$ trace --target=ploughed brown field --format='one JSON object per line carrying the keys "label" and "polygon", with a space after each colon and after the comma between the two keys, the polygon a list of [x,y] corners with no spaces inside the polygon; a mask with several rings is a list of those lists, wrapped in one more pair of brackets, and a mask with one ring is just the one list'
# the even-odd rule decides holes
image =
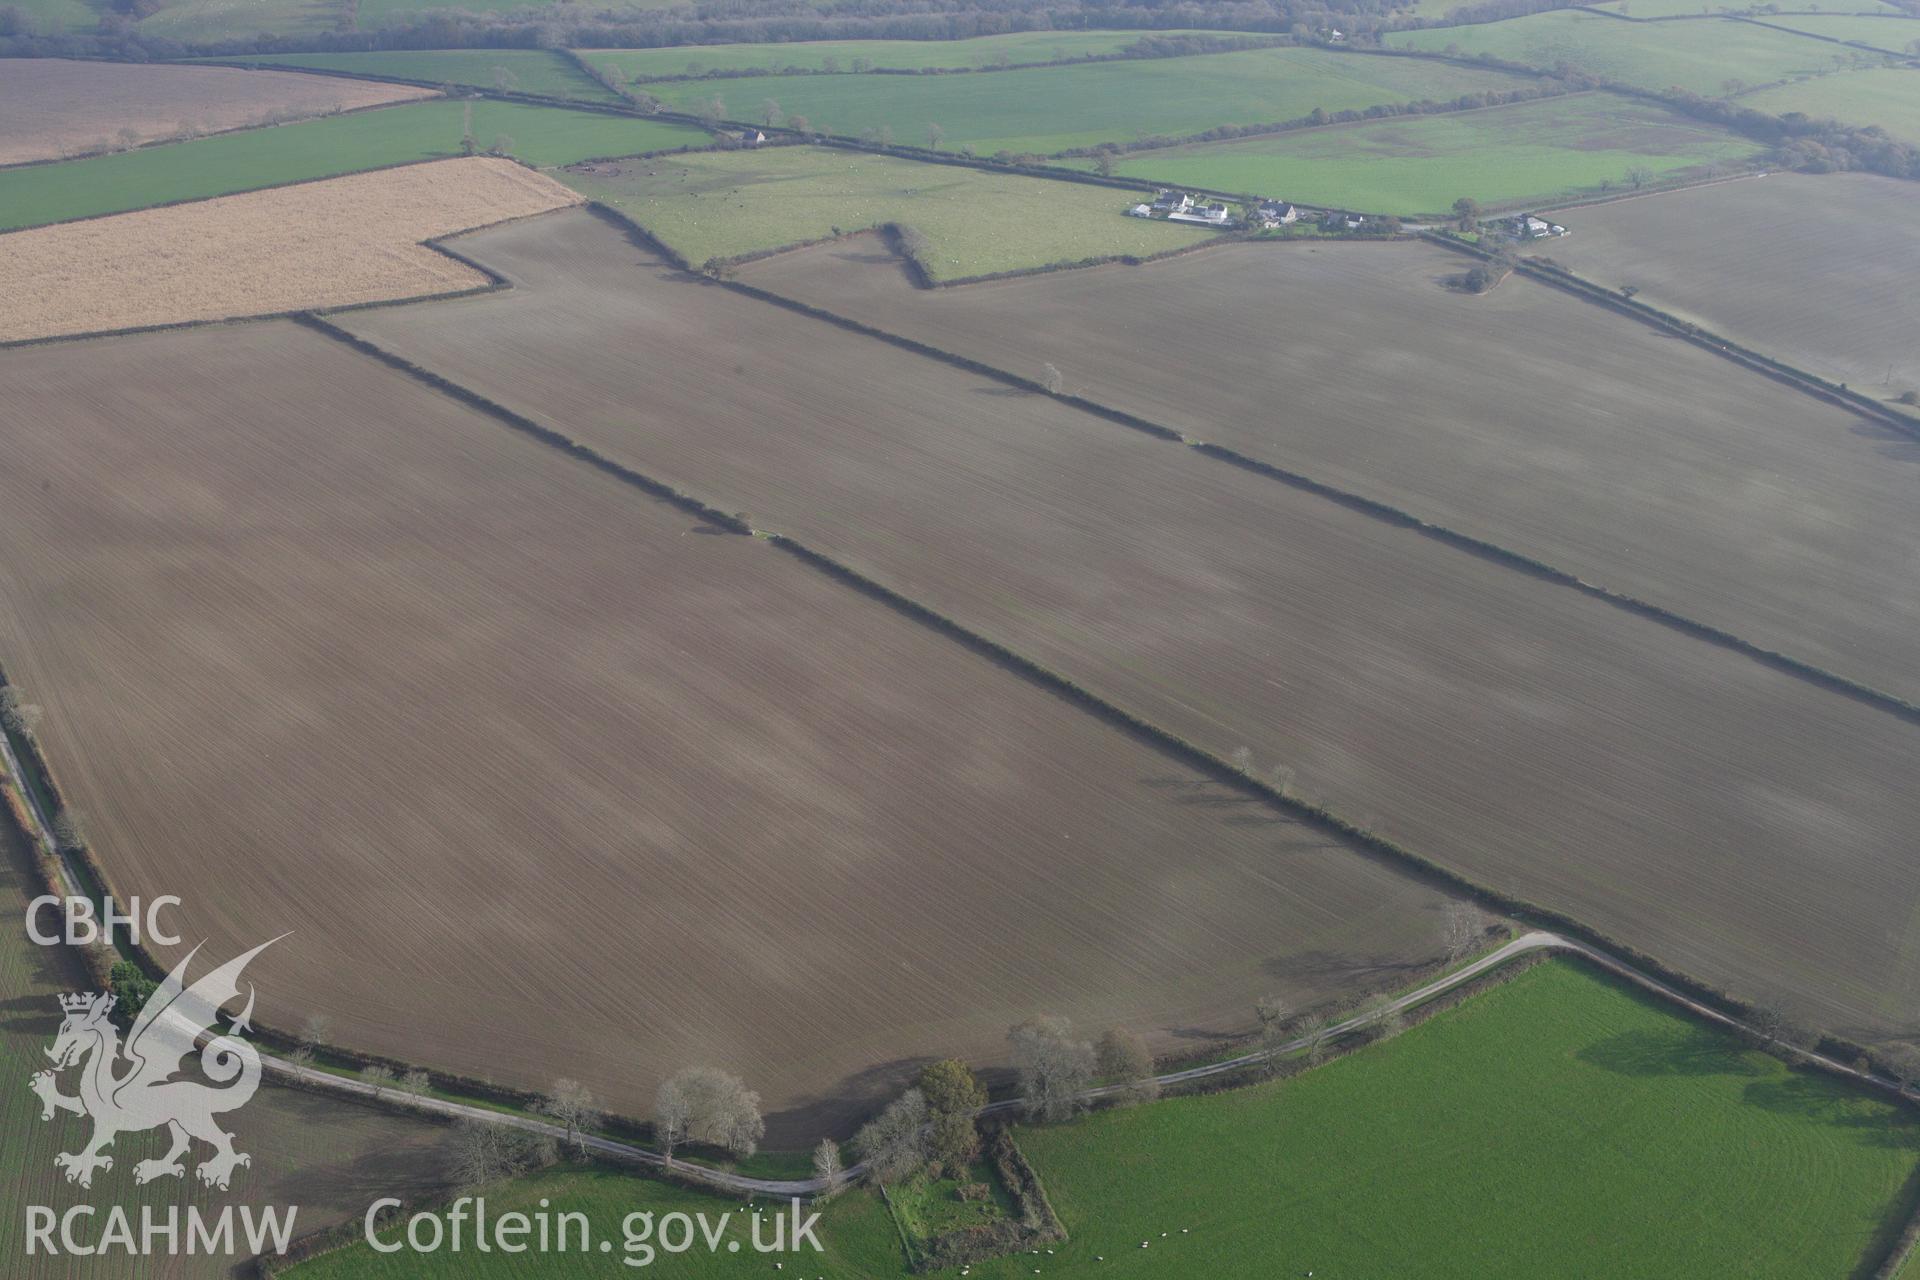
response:
{"label": "ploughed brown field", "polygon": [[1070,272],[938,291],[914,290],[897,264],[870,243],[803,250],[744,269],[743,280],[1032,378],[1054,362],[1068,390],[1476,536],[1911,701],[1920,701],[1920,526],[1914,500],[1920,453],[1914,442],[1629,319],[1521,278],[1479,298],[1442,287],[1468,261],[1425,243],[1231,245],[1151,266]]}
{"label": "ploughed brown field", "polygon": [[[680,274],[582,210],[462,239],[460,246],[513,279],[515,291],[347,316],[352,330],[772,530],[793,535],[1224,756],[1246,747],[1256,772],[1289,771],[1294,786],[1416,850],[1487,882],[1571,913],[1693,973],[1744,995],[1778,995],[1808,1020],[1871,1036],[1920,1012],[1920,868],[1910,856],[1920,797],[1910,783],[1920,729],[1720,648],[1185,449]],[[1036,366],[1049,326],[1020,320]],[[1175,378],[1179,367],[1142,348],[1139,364]],[[1391,331],[1389,311],[1343,320]]]}
{"label": "ploughed brown field", "polygon": [[[66,1183],[54,1155],[79,1149],[92,1129],[90,1119],[64,1115],[43,1122],[40,1101],[24,1087],[28,1075],[47,1066],[45,1055],[61,1023],[60,995],[89,988],[85,976],[67,951],[31,943],[23,925],[26,903],[40,892],[23,839],[0,811],[0,910],[7,916],[0,957],[8,1017],[0,1029],[0,1066],[10,1087],[0,1093],[0,1193],[15,1205],[44,1205],[61,1214],[74,1205],[123,1205],[137,1224],[142,1206],[198,1205],[211,1213],[227,1202],[274,1207],[297,1205],[296,1235],[361,1217],[374,1195],[393,1194],[414,1202],[430,1202],[446,1187],[448,1170],[447,1127],[266,1083],[250,1103],[222,1119],[253,1164],[239,1171],[229,1193],[206,1188],[188,1171],[183,1180],[161,1179],[142,1188],[133,1181],[136,1161],[161,1155],[167,1146],[165,1131],[121,1135],[113,1145],[114,1168],[97,1175],[91,1191]],[[9,1257],[8,1280],[48,1280],[116,1274],[102,1263],[74,1257],[27,1256],[21,1211],[0,1218],[0,1248]],[[182,1254],[141,1261],[137,1274],[145,1280],[179,1277],[217,1278],[235,1275],[235,1258]],[[65,1093],[74,1090],[71,1076],[61,1082]],[[124,1263],[118,1274],[136,1274]]]}
{"label": "ploughed brown field", "polygon": [[1581,275],[1613,289],[1633,285],[1640,300],[1694,321],[1732,340],[1829,379],[1890,398],[1920,386],[1920,339],[1916,339],[1914,297],[1920,290],[1920,215],[1909,183],[1868,174],[1770,175],[1564,211],[1552,217],[1576,230],[1538,250]]}
{"label": "ploughed brown field", "polygon": [[545,176],[504,158],[468,157],[418,164],[15,232],[0,237],[0,342],[271,314],[447,293],[486,285],[486,275],[422,243],[426,240],[580,203],[582,197]]}
{"label": "ploughed brown field", "polygon": [[434,96],[434,90],[291,72],[220,67],[48,59],[0,59],[0,164],[45,160],[165,139]]}
{"label": "ploughed brown field", "polygon": [[[312,330],[282,321],[0,352],[0,662],[45,713],[40,735],[121,895],[179,894],[183,935],[225,955],[292,929],[256,963],[264,1021],[297,1027],[314,1010],[332,1016],[338,1042],[525,1086],[575,1076],[622,1110],[645,1111],[663,1074],[702,1061],[736,1069],[780,1109],[858,1110],[927,1054],[998,1060],[1009,1024],[1046,1010],[1095,1030],[1121,1021],[1156,1034],[1248,1025],[1252,1000],[1272,988],[1301,1004],[1382,981],[1437,953],[1443,898],[1396,872],[1200,779],[1155,751],[755,538],[725,534]],[[649,296],[631,250],[615,241],[595,264]],[[666,369],[666,357],[626,350],[629,369]],[[704,377],[736,379],[729,349]],[[703,315],[699,289],[672,288]]]}

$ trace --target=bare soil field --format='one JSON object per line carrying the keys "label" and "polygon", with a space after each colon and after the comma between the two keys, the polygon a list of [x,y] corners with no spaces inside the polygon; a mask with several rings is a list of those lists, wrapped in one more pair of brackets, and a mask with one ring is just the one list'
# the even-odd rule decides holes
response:
{"label": "bare soil field", "polygon": [[0,235],[0,342],[311,309],[452,292],[488,284],[485,275],[421,243],[428,239],[577,204],[581,197],[545,176],[505,159],[474,157],[425,163]]}
{"label": "bare soil field", "polygon": [[754,264],[741,279],[1032,378],[1050,361],[1062,371],[1067,389],[1503,546],[1910,700],[1920,700],[1920,526],[1912,494],[1920,473],[1920,445],[1636,322],[1522,278],[1478,298],[1444,287],[1468,261],[1426,244],[1272,244],[1233,246],[1151,266],[1064,273],[941,291],[915,290],[896,264],[867,247],[828,246]]}
{"label": "bare soil field", "polygon": [[[0,909],[8,920],[0,944],[0,990],[5,990],[7,1018],[0,1026],[0,1066],[10,1087],[0,1091],[0,1191],[13,1205],[44,1204],[59,1213],[80,1204],[123,1205],[137,1223],[140,1207],[196,1204],[213,1213],[226,1202],[266,1206],[299,1205],[295,1231],[302,1234],[360,1216],[375,1195],[393,1194],[415,1202],[431,1200],[447,1185],[446,1127],[269,1084],[243,1108],[222,1120],[254,1162],[237,1173],[230,1193],[213,1191],[189,1177],[137,1186],[133,1179],[135,1160],[160,1155],[166,1146],[164,1132],[120,1136],[114,1145],[114,1169],[98,1175],[91,1191],[67,1184],[53,1156],[80,1147],[90,1122],[69,1115],[42,1122],[38,1098],[23,1086],[29,1074],[46,1066],[45,1052],[62,1021],[58,996],[88,988],[85,976],[66,951],[31,944],[22,925],[26,902],[40,892],[25,846],[10,823],[0,815]],[[12,1280],[59,1280],[117,1274],[155,1280],[165,1277],[227,1277],[235,1274],[235,1257],[181,1256],[120,1263],[118,1271],[97,1261],[73,1257],[27,1256],[21,1211],[0,1215],[0,1250]]]}
{"label": "bare soil field", "polygon": [[204,66],[79,61],[48,58],[0,60],[0,164],[47,160],[196,133],[205,133],[433,96],[434,90],[291,72]]}
{"label": "bare soil field", "polygon": [[703,1061],[740,1071],[797,1125],[871,1102],[912,1059],[955,1052],[993,1062],[1011,1022],[1051,1009],[1095,1029],[1123,1020],[1160,1036],[1250,1023],[1251,1001],[1272,987],[1305,1004],[1437,953],[1442,897],[1312,831],[1217,789],[1131,739],[755,539],[726,535],[292,321],[256,325],[39,346],[0,352],[0,661],[45,712],[41,736],[121,895],[179,894],[183,935],[228,952],[294,930],[257,962],[264,1020],[294,1027],[308,1011],[331,1015],[339,1042],[535,1088],[571,1075],[620,1108],[643,1113],[664,1073]]}
{"label": "bare soil field", "polygon": [[1617,201],[1554,214],[1576,233],[1541,248],[1539,253],[1604,286],[1637,288],[1639,299],[1828,379],[1891,397],[1920,386],[1920,340],[1916,340],[1914,297],[1920,286],[1920,215],[1909,184],[1867,174],[1804,175],[1777,172],[1764,177]]}
{"label": "bare soil field", "polygon": [[[460,245],[519,284],[515,291],[345,316],[353,331],[776,531],[795,536],[1224,756],[1246,747],[1255,772],[1289,771],[1294,786],[1431,858],[1582,918],[1689,971],[1743,993],[1781,992],[1796,1011],[1826,1025],[1877,1034],[1920,1011],[1920,869],[1909,855],[1920,802],[1910,781],[1920,730],[1718,648],[1181,448],[667,269],[617,229],[582,211],[464,238]],[[1037,349],[1050,340],[1044,316],[1017,325]]]}

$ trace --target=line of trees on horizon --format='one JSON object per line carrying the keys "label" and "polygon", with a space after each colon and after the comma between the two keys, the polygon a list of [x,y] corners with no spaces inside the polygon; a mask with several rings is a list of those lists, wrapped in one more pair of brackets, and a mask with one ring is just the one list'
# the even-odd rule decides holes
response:
{"label": "line of trees on horizon", "polygon": [[[945,40],[1014,33],[1100,29],[1152,32],[1184,29],[1273,34],[1338,26],[1349,33],[1391,26],[1392,0],[1179,0],[1173,3],[1131,0],[1108,5],[1086,0],[847,0],[824,11],[800,0],[751,0],[650,10],[549,5],[476,12],[452,6],[395,15],[376,28],[186,42],[140,30],[139,19],[147,14],[109,7],[91,32],[57,30],[19,3],[0,5],[0,56],[105,56],[142,60],[207,55],[483,48],[652,48],[690,45],[862,39]],[[156,0],[121,0],[129,5],[152,5]]]}

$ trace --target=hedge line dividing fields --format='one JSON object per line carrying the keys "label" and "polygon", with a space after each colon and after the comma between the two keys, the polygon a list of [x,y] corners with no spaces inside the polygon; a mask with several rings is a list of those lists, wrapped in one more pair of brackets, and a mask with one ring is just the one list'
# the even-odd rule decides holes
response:
{"label": "hedge line dividing fields", "polygon": [[[1426,245],[1241,244],[1137,271],[1104,270],[939,292],[916,290],[890,264],[825,246],[753,264],[740,279],[874,328],[1033,378],[1044,361],[1062,369],[1069,393],[1518,554],[1912,704],[1917,688],[1909,642],[1920,605],[1888,539],[1912,538],[1904,487],[1850,411],[1800,397],[1594,308],[1527,286],[1475,298],[1446,286],[1470,262]],[[1799,513],[1712,495],[1731,456],[1761,484],[1788,485],[1801,495]],[[1281,295],[1316,322],[1269,335],[1260,325]],[[1832,576],[1832,538],[1851,539],[1842,572],[1866,576],[1844,591]],[[1556,333],[1557,339],[1510,350],[1489,333]],[[1366,379],[1343,374],[1356,350],[1372,353]],[[1028,318],[1016,336],[994,319],[1010,312]],[[1141,349],[1168,352],[1169,360],[1141,363]],[[1759,539],[1772,547],[1787,559],[1755,556]],[[1813,527],[1801,522],[1815,509],[1834,513]],[[1650,456],[1666,459],[1656,475],[1642,470]],[[1756,521],[1778,530],[1758,539]]]}
{"label": "hedge line dividing fields", "polygon": [[563,165],[597,156],[658,150],[707,141],[704,134],[689,127],[631,117],[509,102],[435,100],[175,143],[63,163],[0,170],[0,230],[10,230],[266,188],[461,153],[467,111],[472,110],[474,135],[483,151],[507,138],[506,152],[534,166]]}
{"label": "hedge line dividing fields", "polygon": [[[14,350],[0,366],[12,403],[38,407],[9,421],[4,635],[9,671],[46,708],[45,745],[121,895],[181,894],[181,934],[228,953],[297,925],[296,935],[258,960],[263,1022],[297,1026],[308,1011],[331,1014],[339,1042],[366,1054],[538,1090],[562,1067],[623,1113],[643,1112],[659,1078],[693,1060],[733,1063],[767,1098],[776,1131],[809,1140],[896,1086],[875,1064],[947,1052],[989,1057],[1036,998],[1088,1023],[1235,1027],[1256,991],[1277,983],[1313,1001],[1435,950],[1445,895],[1129,738],[791,563],[775,546],[633,493],[631,483],[508,432],[493,414],[298,326],[271,323]],[[204,545],[212,510],[229,546],[189,594],[169,589],[165,561]],[[684,976],[612,999],[603,983],[574,980],[604,962],[608,937],[633,970]],[[74,610],[33,573],[72,570],[106,594]],[[849,993],[826,976],[860,963],[899,977]],[[189,368],[196,395],[143,398],[143,389]],[[158,558],[135,566],[107,548],[124,533]],[[187,473],[214,506],[167,504]],[[477,982],[500,992],[484,1009],[457,996]],[[1304,958],[1338,946],[1357,961],[1328,967]],[[721,832],[734,813],[762,835]],[[139,680],[95,677],[130,661]],[[118,600],[138,616],[101,622]]]}
{"label": "hedge line dividing fields", "polygon": [[[1695,879],[1712,866],[1654,852],[1697,821],[1720,827],[1744,850],[1747,885],[1804,875],[1798,837],[1754,829],[1719,778],[1777,778],[1781,787],[1804,767],[1747,755],[1753,738],[1727,721],[1784,698],[1810,727],[1829,722],[1867,770],[1889,767],[1912,727],[1616,611],[1448,550],[1258,477],[1097,424],[1073,408],[960,377],[896,367],[881,386],[830,374],[833,360],[871,361],[873,348],[822,326],[798,359],[786,314],[632,260],[635,246],[586,214],[560,214],[537,236],[487,232],[466,247],[521,285],[514,293],[450,304],[426,326],[398,309],[346,319],[345,328],[715,505],[748,510],[757,529],[780,534],[1222,760],[1245,747],[1256,775],[1292,769],[1294,790],[1431,862],[1577,919],[1716,985],[1740,986],[1755,969],[1802,1000],[1807,1020],[1849,1029],[1874,1022],[1852,976],[1875,968],[1839,953],[1869,940],[1838,916],[1785,967],[1777,953],[1729,956],[1777,927],[1666,931],[1655,919],[1681,894],[1691,911],[1747,913]],[[1832,831],[1856,873],[1900,876],[1888,828],[1856,806]],[[1632,697],[1635,749],[1616,756],[1601,731],[1565,727]],[[1634,841],[1595,834],[1629,791],[1640,814],[1677,807]],[[1398,625],[1362,619],[1366,600],[1430,618],[1418,651],[1403,649]],[[1475,741],[1466,724],[1518,700],[1538,709]],[[1520,848],[1559,847],[1572,831],[1594,834],[1594,847],[1544,866]],[[1368,758],[1354,759],[1328,724],[1372,723]],[[1454,801],[1474,811],[1472,849],[1460,848],[1441,816]],[[910,508],[897,502],[908,475],[944,477]],[[1533,801],[1517,811],[1480,787],[1475,770]],[[992,599],[969,587],[973,561],[998,564]],[[1400,709],[1446,699],[1417,723],[1399,710],[1377,722],[1374,696]],[[1628,905],[1619,884],[1665,880],[1654,898]],[[674,361],[754,369],[734,378],[706,378]],[[1057,451],[1073,453],[1077,486],[1055,484]],[[1431,803],[1383,813],[1383,798],[1411,794]],[[853,457],[863,464],[820,475],[821,459]],[[1435,636],[1458,634],[1465,648],[1435,655]],[[1685,780],[1658,772],[1675,759],[1692,760]],[[1861,783],[1867,805],[1903,802]],[[635,379],[649,387],[645,409],[635,410]],[[587,334],[621,359],[596,356]]]}

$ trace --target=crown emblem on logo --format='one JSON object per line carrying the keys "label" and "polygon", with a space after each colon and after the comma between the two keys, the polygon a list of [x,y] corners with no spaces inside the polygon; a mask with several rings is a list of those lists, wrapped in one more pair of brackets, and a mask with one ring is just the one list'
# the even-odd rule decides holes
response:
{"label": "crown emblem on logo", "polygon": [[59,996],[59,1000],[62,1010],[67,1013],[88,1011],[98,998],[92,993],[76,993]]}

